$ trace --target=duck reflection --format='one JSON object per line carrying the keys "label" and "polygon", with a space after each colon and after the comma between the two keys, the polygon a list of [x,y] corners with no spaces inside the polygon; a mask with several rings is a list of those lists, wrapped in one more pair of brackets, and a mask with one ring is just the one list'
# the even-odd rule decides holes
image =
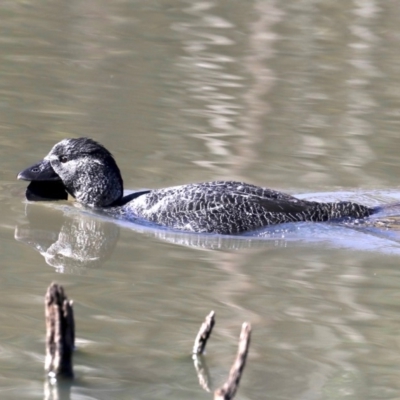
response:
{"label": "duck reflection", "polygon": [[33,204],[26,204],[26,215],[28,222],[17,225],[15,229],[15,239],[31,246],[42,255],[47,263],[61,273],[72,273],[81,272],[86,268],[100,267],[112,254],[119,237],[120,227],[114,223],[79,212],[72,212],[71,207],[67,206],[61,211],[54,208],[52,214],[42,207],[38,207]]}
{"label": "duck reflection", "polygon": [[[261,246],[265,247],[267,241],[249,237],[235,237],[229,236],[192,234],[161,229],[151,224],[135,223],[112,219],[90,210],[83,210],[80,206],[53,204],[43,207],[43,204],[27,203],[25,211],[26,222],[22,222],[16,226],[14,235],[15,239],[32,247],[43,256],[47,264],[53,267],[60,273],[82,273],[85,268],[100,267],[112,254],[118,240],[121,227],[126,228],[154,238],[178,245],[211,250],[236,249]],[[277,239],[286,231],[282,230],[271,235],[276,238],[270,245],[277,246],[281,242]],[[281,245],[287,244],[284,239]]]}
{"label": "duck reflection", "polygon": [[187,233],[171,230],[140,220],[133,222],[109,217],[93,210],[84,209],[80,205],[41,203],[26,203],[26,221],[15,227],[15,239],[31,246],[45,258],[46,263],[62,273],[81,273],[87,268],[100,267],[112,254],[118,240],[121,228],[129,230],[176,245],[206,250],[239,250],[272,247],[291,247],[313,243],[323,243],[335,247],[355,248],[372,251],[399,253],[400,218],[395,216],[379,216],[368,224],[353,225],[349,228],[344,224],[309,224],[305,223],[285,224],[238,236]]}

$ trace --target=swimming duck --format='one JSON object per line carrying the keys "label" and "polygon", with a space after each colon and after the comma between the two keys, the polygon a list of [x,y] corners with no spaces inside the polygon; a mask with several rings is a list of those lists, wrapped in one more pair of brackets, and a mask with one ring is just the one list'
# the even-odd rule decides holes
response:
{"label": "swimming duck", "polygon": [[308,221],[317,222],[345,219],[360,219],[375,213],[378,209],[347,201],[325,203],[303,200],[281,192],[241,182],[229,181],[218,181],[189,184],[167,188],[142,191],[123,197],[123,182],[120,171],[112,155],[104,146],[89,138],[63,139],[55,145],[43,160],[19,173],[18,178],[38,184],[38,182],[60,185],[60,180],[68,193],[84,206],[102,210],[112,215],[129,219],[141,218],[165,227],[192,232],[227,234],[236,234],[258,229],[266,226],[290,222]]}

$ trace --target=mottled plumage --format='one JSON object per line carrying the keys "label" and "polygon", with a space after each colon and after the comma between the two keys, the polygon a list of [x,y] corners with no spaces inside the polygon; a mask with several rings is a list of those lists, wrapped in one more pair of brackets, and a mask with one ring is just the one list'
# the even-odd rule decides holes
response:
{"label": "mottled plumage", "polygon": [[128,219],[141,218],[163,226],[185,231],[227,234],[235,234],[281,223],[305,221],[320,222],[349,218],[358,219],[366,217],[374,213],[376,209],[347,201],[343,202],[323,203],[301,200],[287,194],[241,182],[227,181],[218,181],[184,185],[162,189],[148,190],[132,195],[123,197],[123,182],[118,168],[112,156],[103,146],[88,138],[65,139],[54,146],[42,162],[20,173],[18,178],[33,181],[37,180],[34,169],[48,177],[58,176],[64,184],[67,191],[83,205],[100,208],[112,215]]}

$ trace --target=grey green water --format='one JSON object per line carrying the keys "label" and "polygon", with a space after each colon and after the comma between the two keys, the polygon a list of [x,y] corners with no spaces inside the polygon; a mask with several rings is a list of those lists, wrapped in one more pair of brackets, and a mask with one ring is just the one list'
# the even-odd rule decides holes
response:
{"label": "grey green water", "polygon": [[2,0],[0,6],[0,139],[1,149],[0,190],[0,399],[56,399],[47,386],[44,371],[44,329],[43,294],[52,280],[62,284],[74,302],[77,329],[76,378],[71,387],[60,388],[59,399],[211,399],[211,395],[200,388],[190,353],[200,323],[211,309],[217,312],[217,324],[205,355],[213,389],[224,382],[235,353],[241,322],[250,321],[254,331],[247,365],[237,399],[399,399],[400,395],[400,240],[398,230],[365,232],[326,225],[301,226],[262,240],[173,235],[99,218],[68,203],[25,203],[25,184],[14,179],[20,170],[43,157],[55,143],[65,137],[91,136],[111,150],[120,165],[127,190],[217,179],[238,179],[320,200],[348,198],[370,204],[400,201],[400,15],[397,1],[246,0],[194,1]]}

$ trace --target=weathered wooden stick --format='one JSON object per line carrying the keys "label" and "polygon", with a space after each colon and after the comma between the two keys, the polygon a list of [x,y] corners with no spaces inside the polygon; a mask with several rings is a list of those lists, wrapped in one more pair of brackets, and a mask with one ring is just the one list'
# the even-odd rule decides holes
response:
{"label": "weathered wooden stick", "polygon": [[72,357],[74,348],[75,334],[75,328],[73,310],[73,302],[68,300],[65,294],[62,286],[53,282],[48,288],[46,293],[45,300],[46,332],[46,351],[45,370],[56,376],[71,378],[73,377],[73,370]]}
{"label": "weathered wooden stick", "polygon": [[195,341],[193,349],[193,354],[203,354],[208,340],[211,334],[213,328],[215,324],[215,312],[211,311],[201,326],[196,338]]}
{"label": "weathered wooden stick", "polygon": [[243,372],[245,365],[248,351],[250,343],[251,333],[251,325],[247,322],[243,323],[239,341],[238,351],[236,359],[233,365],[232,365],[228,379],[225,384],[214,392],[214,400],[230,400],[234,398],[240,382],[241,376]]}

